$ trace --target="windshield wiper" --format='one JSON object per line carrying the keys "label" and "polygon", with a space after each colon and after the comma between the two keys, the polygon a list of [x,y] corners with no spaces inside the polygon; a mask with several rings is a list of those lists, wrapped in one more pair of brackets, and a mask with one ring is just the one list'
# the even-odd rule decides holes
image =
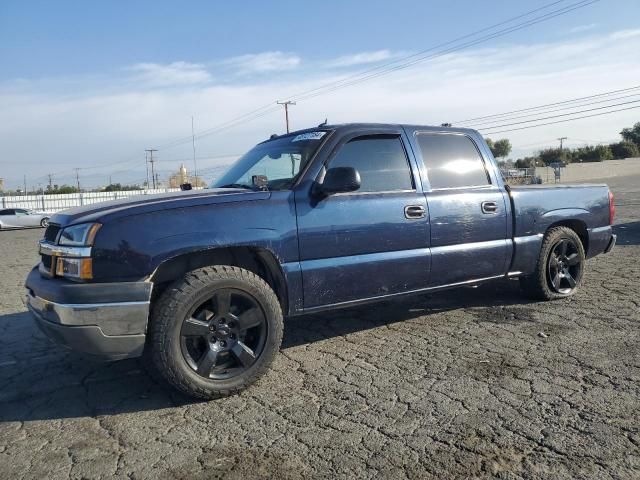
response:
{"label": "windshield wiper", "polygon": [[217,188],[240,188],[245,189],[254,190],[255,188],[249,185],[237,183],[231,183],[233,184],[229,184],[223,185]]}

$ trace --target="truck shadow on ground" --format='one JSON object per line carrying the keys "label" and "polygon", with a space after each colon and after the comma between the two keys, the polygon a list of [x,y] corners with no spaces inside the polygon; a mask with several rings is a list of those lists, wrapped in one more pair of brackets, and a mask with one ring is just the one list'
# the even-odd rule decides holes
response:
{"label": "truck shadow on ground", "polygon": [[613,233],[617,235],[617,245],[619,246],[640,245],[640,221],[639,221],[615,225],[613,227]]}
{"label": "truck shadow on ground", "polygon": [[[41,334],[27,312],[0,316],[0,349],[0,422],[24,421],[101,416],[178,407],[199,402],[182,395],[149,375],[142,360],[127,360],[111,363],[103,363],[92,361],[54,345]],[[515,306],[529,303],[520,295],[516,282],[503,281],[472,288],[465,288],[424,295],[408,297],[400,300],[355,308],[287,319],[282,349],[287,349],[356,332],[368,330],[420,317],[431,317],[441,312],[472,307],[487,307],[487,311],[500,306]],[[267,387],[263,384],[248,390],[240,395],[265,395],[257,390]],[[502,321],[498,318],[491,321]]]}

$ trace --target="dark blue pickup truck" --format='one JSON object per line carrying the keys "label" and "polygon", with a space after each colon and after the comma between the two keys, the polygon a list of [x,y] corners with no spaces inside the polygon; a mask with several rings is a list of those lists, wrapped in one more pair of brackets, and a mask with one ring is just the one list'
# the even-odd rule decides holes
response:
{"label": "dark blue pickup truck", "polygon": [[377,124],[350,124],[312,128],[270,138],[254,147],[208,189],[144,196],[64,211],[52,217],[40,246],[41,262],[27,277],[25,302],[47,335],[74,350],[111,359],[148,355],[151,365],[174,386],[195,397],[210,398],[236,392],[256,380],[270,365],[278,351],[283,333],[283,316],[293,316],[508,277],[519,277],[523,291],[534,298],[547,300],[571,296],[581,285],[586,259],[610,251],[616,242],[611,228],[614,214],[613,197],[606,185],[509,187],[505,185],[488,147],[476,131],[456,128]]}

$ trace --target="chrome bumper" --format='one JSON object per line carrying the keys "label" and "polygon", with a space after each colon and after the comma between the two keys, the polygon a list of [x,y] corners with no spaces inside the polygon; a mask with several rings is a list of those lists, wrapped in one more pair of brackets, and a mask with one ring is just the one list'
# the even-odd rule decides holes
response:
{"label": "chrome bumper", "polygon": [[49,301],[35,295],[28,288],[24,298],[25,305],[37,320],[38,325],[45,334],[62,345],[77,351],[110,360],[139,356],[143,353],[145,334],[150,305],[150,301],[139,301],[112,303],[74,304],[62,304]]}
{"label": "chrome bumper", "polygon": [[615,245],[617,240],[617,235],[612,233],[610,241],[605,250],[604,253],[608,253],[613,249]]}

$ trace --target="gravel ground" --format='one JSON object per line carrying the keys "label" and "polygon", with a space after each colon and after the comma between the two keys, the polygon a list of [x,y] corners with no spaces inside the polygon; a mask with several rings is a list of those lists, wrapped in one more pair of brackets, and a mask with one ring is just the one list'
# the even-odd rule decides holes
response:
{"label": "gravel ground", "polygon": [[21,303],[22,283],[29,269],[37,261],[36,243],[43,231],[0,231],[0,478],[34,478],[265,478],[329,477],[334,478],[640,478],[640,286],[640,177],[610,180],[618,205],[618,246],[611,254],[590,260],[583,290],[570,300],[532,304],[519,295],[516,282],[502,282],[322,315],[287,320],[284,345],[273,370],[263,380],[239,396],[206,403],[189,401],[148,377],[139,361],[97,364],[54,346],[39,333]]}

